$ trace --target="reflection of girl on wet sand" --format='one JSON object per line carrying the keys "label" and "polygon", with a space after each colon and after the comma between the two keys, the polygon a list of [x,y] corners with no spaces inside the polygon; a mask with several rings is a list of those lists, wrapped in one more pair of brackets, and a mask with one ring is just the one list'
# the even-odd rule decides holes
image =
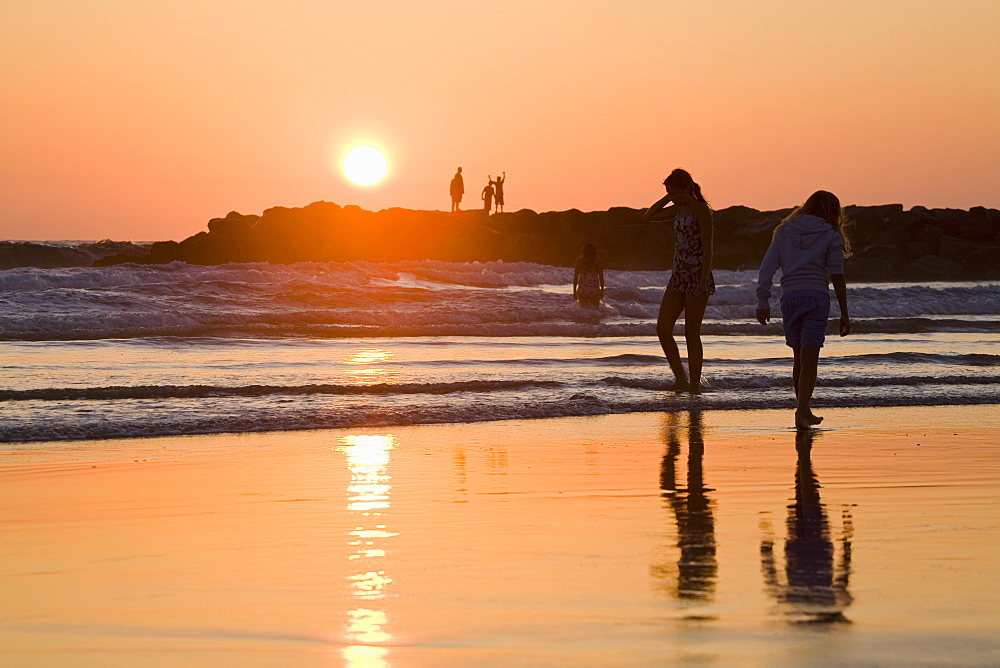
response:
{"label": "reflection of girl on wet sand", "polygon": [[853,530],[850,513],[844,511],[840,558],[838,562],[826,509],[820,501],[819,484],[811,464],[811,450],[813,435],[812,431],[800,431],[796,438],[798,457],[795,479],[796,485],[795,502],[789,509],[785,547],[785,583],[780,582],[774,547],[774,538],[766,524],[760,549],[763,575],[767,591],[785,610],[791,621],[813,623],[849,622],[842,611],[851,604],[852,598],[848,590],[851,562],[851,539]]}
{"label": "reflection of girl on wet sand", "polygon": [[[686,487],[677,487],[676,470],[680,449],[678,414],[667,413],[668,424],[665,431],[667,449],[662,460],[660,483],[663,498],[667,500],[674,516],[677,528],[677,546],[680,551],[676,566],[676,589],[672,583],[664,583],[676,599],[707,602],[713,598],[718,568],[714,530],[713,502],[705,493],[711,491],[704,484],[702,464],[704,448],[701,411],[690,411],[688,423],[688,454]],[[665,579],[673,577],[674,568],[657,565],[652,568],[654,577]]]}

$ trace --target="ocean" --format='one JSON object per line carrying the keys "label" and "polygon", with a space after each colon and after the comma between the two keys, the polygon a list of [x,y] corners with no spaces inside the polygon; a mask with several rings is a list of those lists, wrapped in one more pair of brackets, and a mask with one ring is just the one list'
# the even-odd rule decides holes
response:
{"label": "ocean", "polygon": [[[669,272],[606,271],[607,294],[599,312],[578,306],[571,298],[572,268],[525,263],[408,262],[193,265],[121,265],[109,267],[13,268],[0,271],[0,442],[20,442],[445,423],[695,409],[793,408],[790,351],[784,346],[778,322],[763,327],[754,320],[756,271],[715,271],[718,292],[710,299],[703,328],[706,393],[698,397],[668,392],[672,378],[655,336],[655,317]],[[843,339],[833,334],[835,303],[814,400],[815,408],[1000,404],[1000,282],[953,283],[848,283],[854,334]],[[682,325],[676,330],[683,354]]]}

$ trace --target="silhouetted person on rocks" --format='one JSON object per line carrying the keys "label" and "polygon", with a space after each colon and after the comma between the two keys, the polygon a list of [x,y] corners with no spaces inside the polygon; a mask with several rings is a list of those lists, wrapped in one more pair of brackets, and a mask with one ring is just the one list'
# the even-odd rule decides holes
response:
{"label": "silhouetted person on rocks", "polygon": [[488,175],[489,183],[483,190],[481,196],[484,203],[484,210],[489,214],[492,209],[492,205],[494,194],[493,180]]}
{"label": "silhouetted person on rocks", "polygon": [[452,212],[460,210],[460,204],[465,191],[464,186],[464,180],[462,176],[462,168],[458,166],[457,171],[450,184],[450,192],[452,204]]}
{"label": "silhouetted person on rocks", "polygon": [[503,171],[503,176],[496,179],[497,180],[491,182],[495,188],[495,203],[497,212],[502,212],[504,204],[504,193],[503,189],[506,177]]}

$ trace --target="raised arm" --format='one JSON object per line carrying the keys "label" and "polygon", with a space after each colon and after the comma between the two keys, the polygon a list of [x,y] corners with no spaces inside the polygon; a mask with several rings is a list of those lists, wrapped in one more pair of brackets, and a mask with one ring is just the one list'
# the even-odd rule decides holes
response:
{"label": "raised arm", "polygon": [[658,220],[665,220],[675,215],[676,205],[667,206],[667,203],[671,201],[671,196],[669,194],[665,195],[643,212],[643,217],[645,221],[650,222]]}

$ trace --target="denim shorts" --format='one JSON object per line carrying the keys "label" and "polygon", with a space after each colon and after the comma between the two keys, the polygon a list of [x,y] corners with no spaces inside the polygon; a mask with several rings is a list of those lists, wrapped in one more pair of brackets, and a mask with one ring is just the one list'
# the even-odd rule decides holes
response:
{"label": "denim shorts", "polygon": [[780,305],[782,316],[782,324],[787,346],[794,348],[806,347],[813,348],[823,348],[830,311],[830,297],[828,292],[815,290],[801,290],[783,294]]}

